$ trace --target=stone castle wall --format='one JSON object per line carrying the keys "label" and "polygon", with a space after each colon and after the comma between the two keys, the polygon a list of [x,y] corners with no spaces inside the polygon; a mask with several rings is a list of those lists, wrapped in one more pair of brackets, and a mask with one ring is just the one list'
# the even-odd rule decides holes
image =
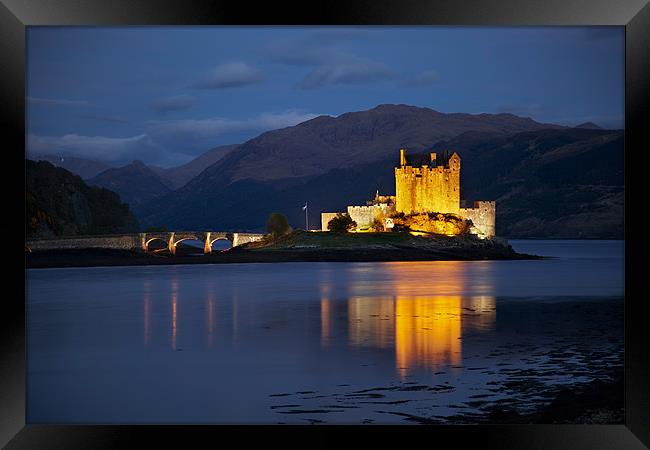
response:
{"label": "stone castle wall", "polygon": [[374,206],[347,206],[347,213],[357,225],[356,228],[358,230],[362,229],[367,228],[371,225],[374,219],[375,215],[375,210]]}
{"label": "stone castle wall", "polygon": [[461,208],[459,212],[460,216],[466,219],[472,220],[474,226],[480,235],[487,237],[493,237],[496,233],[496,203],[493,201],[478,201],[474,203],[474,208]]}
{"label": "stone castle wall", "polygon": [[393,207],[385,203],[365,206],[347,206],[347,213],[357,224],[356,230],[366,229],[370,227],[375,219],[383,220],[389,213],[393,211]]}
{"label": "stone castle wall", "polygon": [[321,214],[321,230],[324,231],[328,231],[328,225],[329,221],[333,219],[335,217],[341,213],[333,212],[324,212],[322,213]]}
{"label": "stone castle wall", "polygon": [[459,213],[460,205],[460,159],[455,153],[449,160],[449,167],[440,166],[432,167],[425,166],[419,167],[413,167],[408,164],[395,169],[396,193],[396,202],[395,207],[396,211],[408,214],[419,212]]}

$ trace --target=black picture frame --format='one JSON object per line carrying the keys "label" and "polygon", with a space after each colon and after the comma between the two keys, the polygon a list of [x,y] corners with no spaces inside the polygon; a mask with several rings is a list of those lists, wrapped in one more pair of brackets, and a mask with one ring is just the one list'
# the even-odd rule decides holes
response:
{"label": "black picture frame", "polygon": [[[422,438],[431,445],[461,448],[469,443],[483,448],[588,449],[638,449],[650,447],[650,342],[641,283],[643,279],[643,219],[632,212],[643,207],[643,169],[640,158],[650,147],[646,131],[650,108],[650,6],[646,0],[595,1],[583,0],[532,0],[398,1],[384,0],[312,1],[299,4],[171,0],[0,0],[0,112],[2,116],[5,165],[1,179],[3,189],[5,220],[1,221],[6,281],[1,311],[0,352],[0,444],[9,448],[122,448],[156,440],[161,444],[192,447],[204,442],[211,448],[235,437],[241,444],[258,436],[250,430],[263,432],[287,445],[310,446],[317,440],[321,444],[339,445],[347,443],[332,435],[336,431],[353,429],[363,435],[364,445],[376,442],[406,444]],[[24,250],[20,241],[25,229],[16,218],[23,214],[24,157],[18,150],[25,142],[25,29],[32,25],[192,25],[196,24],[225,25],[504,25],[620,25],[626,28],[625,161],[625,378],[625,425],[518,425],[406,427],[402,426],[326,427],[127,426],[67,426],[25,425],[25,315]],[[9,284],[17,286],[17,291],[9,295]]]}

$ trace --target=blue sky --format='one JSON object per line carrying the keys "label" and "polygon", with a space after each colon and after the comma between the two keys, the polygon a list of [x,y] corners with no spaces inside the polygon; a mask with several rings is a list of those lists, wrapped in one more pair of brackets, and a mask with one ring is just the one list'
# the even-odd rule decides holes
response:
{"label": "blue sky", "polygon": [[144,27],[29,27],[27,38],[27,86],[28,152],[76,156],[122,165],[135,159],[166,167],[181,164],[218,145],[240,143],[267,130],[294,125],[322,114],[337,116],[346,112],[365,110],[387,102],[427,107],[443,112],[490,113],[508,112],[541,121],[570,125],[590,121],[607,128],[622,128],[624,115],[624,27]]}

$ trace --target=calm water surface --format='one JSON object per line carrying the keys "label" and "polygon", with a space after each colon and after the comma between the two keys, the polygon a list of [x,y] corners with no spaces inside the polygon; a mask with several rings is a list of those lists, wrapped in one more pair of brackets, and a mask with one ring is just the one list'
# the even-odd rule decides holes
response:
{"label": "calm water surface", "polygon": [[517,251],[558,257],[536,261],[326,263],[238,264],[140,267],[33,269],[27,270],[27,414],[29,423],[411,423],[413,418],[471,423],[496,404],[507,405],[524,413],[549,400],[561,386],[607,377],[613,367],[623,366],[624,241],[510,241]]}

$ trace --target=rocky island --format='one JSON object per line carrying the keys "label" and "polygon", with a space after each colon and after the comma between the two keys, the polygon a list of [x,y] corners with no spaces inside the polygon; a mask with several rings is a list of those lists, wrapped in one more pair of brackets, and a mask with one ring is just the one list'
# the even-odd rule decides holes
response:
{"label": "rocky island", "polygon": [[530,259],[539,257],[516,253],[506,240],[500,238],[482,239],[470,234],[459,236],[434,235],[420,236],[409,233],[389,233],[379,232],[357,233],[309,232],[297,230],[276,239],[269,238],[241,245],[230,250],[229,254],[247,256],[254,259],[296,261],[406,261],[437,260],[481,260]]}
{"label": "rocky island", "polygon": [[415,261],[457,260],[499,260],[538,259],[542,257],[518,253],[504,240],[499,238],[481,239],[473,235],[457,236],[415,236],[408,233],[354,233],[310,232],[296,230],[279,237],[268,235],[261,240],[240,245],[227,250],[203,254],[199,249],[184,245],[179,247],[174,255],[166,249],[150,252],[131,250],[93,248],[79,249],[36,250],[25,254],[27,268],[149,265],[295,262],[326,262]]}

